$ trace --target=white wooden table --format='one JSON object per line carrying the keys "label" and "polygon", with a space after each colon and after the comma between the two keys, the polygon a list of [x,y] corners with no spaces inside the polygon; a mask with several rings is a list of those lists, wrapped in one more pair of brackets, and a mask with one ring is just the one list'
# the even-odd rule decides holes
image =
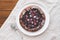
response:
{"label": "white wooden table", "polygon": [[[16,23],[15,19],[16,21],[15,17],[17,16],[17,13],[15,13],[11,12],[11,13],[5,22],[2,26],[2,28],[0,30],[0,40],[60,40],[60,5],[59,0],[58,1],[59,2],[55,3],[57,1],[54,0],[53,1],[51,0],[48,2],[44,0],[38,0],[43,3],[45,3],[43,4],[47,6],[46,7],[50,12],[49,13],[50,17],[50,21],[49,26],[45,32],[38,36],[32,37],[27,36],[20,32],[19,30],[15,31],[15,30],[11,28],[11,24],[14,23]],[[17,2],[17,4],[18,4],[18,3]],[[17,7],[17,9],[18,9],[18,8]],[[12,15],[12,13],[13,13],[13,14]]]}

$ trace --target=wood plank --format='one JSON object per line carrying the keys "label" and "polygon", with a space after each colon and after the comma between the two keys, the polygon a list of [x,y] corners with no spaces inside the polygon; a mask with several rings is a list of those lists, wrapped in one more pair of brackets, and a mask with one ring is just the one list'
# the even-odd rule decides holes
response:
{"label": "wood plank", "polygon": [[16,1],[0,1],[0,10],[12,10],[16,3]]}
{"label": "wood plank", "polygon": [[5,17],[0,19],[0,24],[4,24],[3,23],[6,19],[8,17]]}
{"label": "wood plank", "polygon": [[10,13],[12,11],[0,11],[0,24],[4,24],[3,23],[6,19]]}
{"label": "wood plank", "polygon": [[5,11],[0,11],[0,18],[3,17],[8,17],[11,11],[7,11],[9,10]]}
{"label": "wood plank", "polygon": [[1,27],[3,25],[1,24],[0,24]]}
{"label": "wood plank", "polygon": [[0,28],[1,26],[7,18],[9,15],[11,11],[14,7],[18,0],[0,0]]}
{"label": "wood plank", "polygon": [[19,1],[17,0],[0,0],[1,1]]}

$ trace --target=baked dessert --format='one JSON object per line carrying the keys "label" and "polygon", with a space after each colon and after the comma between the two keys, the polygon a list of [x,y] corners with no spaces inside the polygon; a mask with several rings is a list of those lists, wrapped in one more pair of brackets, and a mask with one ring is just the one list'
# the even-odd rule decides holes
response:
{"label": "baked dessert", "polygon": [[20,13],[20,18],[19,18],[21,26],[26,30],[31,32],[35,32],[41,29],[43,26],[45,22],[45,15],[42,9],[37,6],[33,5],[31,6],[29,6],[22,10],[21,15]]}

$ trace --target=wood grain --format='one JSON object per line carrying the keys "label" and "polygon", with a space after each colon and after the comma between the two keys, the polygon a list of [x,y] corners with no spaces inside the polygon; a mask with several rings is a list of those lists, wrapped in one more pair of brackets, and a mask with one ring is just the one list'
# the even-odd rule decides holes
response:
{"label": "wood grain", "polygon": [[0,10],[12,10],[13,8],[13,6],[15,6],[16,1],[0,1]]}
{"label": "wood grain", "polygon": [[18,0],[0,0],[0,28],[1,26],[7,18],[12,10],[16,4]]}
{"label": "wood grain", "polygon": [[0,0],[1,1],[16,1],[17,2],[19,0]]}

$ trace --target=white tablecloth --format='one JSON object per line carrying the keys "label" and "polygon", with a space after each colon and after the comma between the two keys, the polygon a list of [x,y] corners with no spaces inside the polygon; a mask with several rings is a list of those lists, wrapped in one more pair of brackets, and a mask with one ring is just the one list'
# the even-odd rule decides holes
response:
{"label": "white tablecloth", "polygon": [[[35,37],[30,37],[23,34],[24,33],[18,32],[18,30],[17,31],[14,31],[14,29],[11,28],[11,23],[15,23],[15,18],[17,14],[15,14],[14,13],[9,15],[9,16],[2,26],[0,30],[0,40],[60,40],[60,4],[58,0],[57,4],[54,3],[54,1],[56,2],[55,0],[52,1],[52,3],[50,3],[51,1],[50,2],[49,1],[48,2],[44,0],[38,0],[40,1],[43,3],[47,6],[48,10],[50,10],[49,16],[50,15],[50,23],[49,23],[49,26],[45,32],[38,36],[35,36]],[[54,5],[55,5],[55,6]],[[54,6],[54,7],[53,6]],[[53,8],[52,7],[53,7]],[[52,9],[52,10],[51,10]]]}

